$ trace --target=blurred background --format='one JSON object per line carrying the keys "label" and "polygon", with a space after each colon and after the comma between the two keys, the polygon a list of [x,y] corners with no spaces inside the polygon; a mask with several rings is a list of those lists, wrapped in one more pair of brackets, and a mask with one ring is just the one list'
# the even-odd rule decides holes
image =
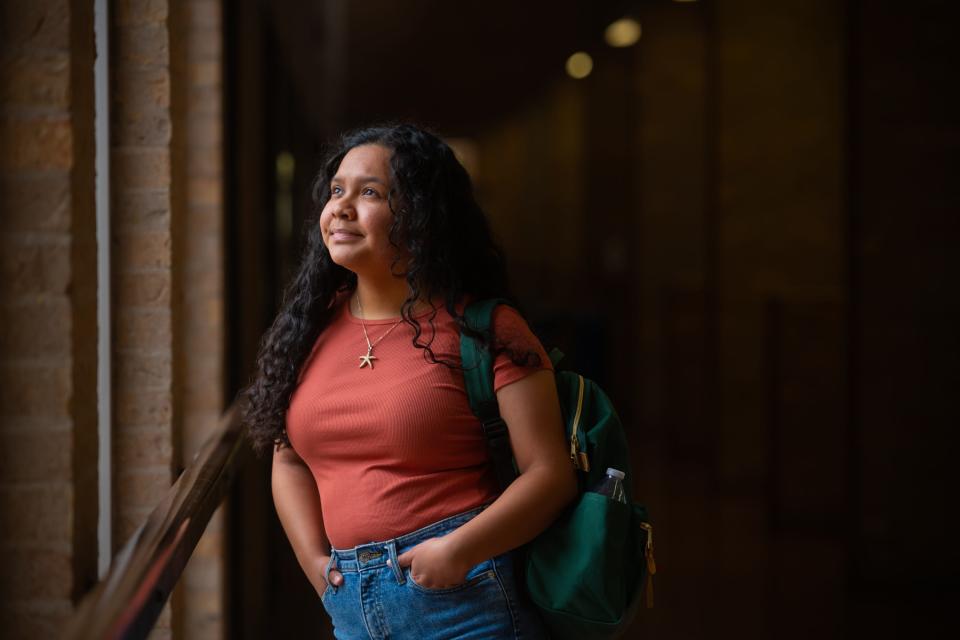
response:
{"label": "blurred background", "polygon": [[[50,637],[179,473],[252,372],[258,342],[298,261],[311,184],[326,145],[347,128],[410,119],[444,136],[467,167],[509,262],[513,286],[539,336],[610,393],[630,437],[634,494],[650,507],[657,536],[656,608],[640,612],[628,638],[937,638],[959,628],[952,610],[960,590],[955,483],[958,363],[957,234],[960,103],[956,90],[957,24],[946,1],[788,0],[323,1],[73,2],[4,3],[2,181],[4,243],[2,354],[4,436],[0,512],[4,519],[3,632],[12,637]],[[153,637],[331,637],[323,609],[296,563],[269,499],[269,462],[244,451],[241,470],[160,621]],[[110,42],[105,71],[93,72],[93,34]],[[96,331],[94,291],[111,292]],[[107,163],[96,169],[92,149],[105,134]],[[93,266],[105,241],[112,249],[107,272]],[[104,205],[111,221],[92,234]],[[108,368],[98,388],[90,372]]]}
{"label": "blurred background", "polygon": [[[257,338],[276,307],[277,289],[296,261],[298,233],[321,143],[340,130],[384,119],[409,118],[436,128],[461,152],[510,261],[514,285],[543,341],[563,348],[577,367],[609,390],[632,439],[635,492],[650,505],[657,531],[657,608],[642,615],[636,630],[654,637],[917,637],[942,629],[958,587],[957,518],[946,491],[955,451],[942,445],[960,424],[950,381],[957,383],[957,294],[947,268],[957,266],[952,229],[960,194],[956,177],[960,106],[947,78],[956,59],[955,35],[940,2],[652,1],[642,2],[285,2],[228,10],[228,97],[234,181],[226,191],[236,237],[231,313],[236,328],[232,374],[245,375]],[[260,542],[271,605],[239,608],[250,620],[284,620],[297,568],[275,574],[286,545],[275,525]],[[236,499],[267,489],[259,476]],[[307,587],[296,611],[311,611]],[[571,71],[576,53],[590,62]],[[243,516],[262,522],[268,510]]]}

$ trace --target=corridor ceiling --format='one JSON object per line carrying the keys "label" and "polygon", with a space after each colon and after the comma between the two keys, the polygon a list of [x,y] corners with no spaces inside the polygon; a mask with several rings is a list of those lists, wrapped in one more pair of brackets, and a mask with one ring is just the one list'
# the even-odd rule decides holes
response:
{"label": "corridor ceiling", "polygon": [[308,113],[330,118],[342,127],[385,119],[410,117],[454,135],[475,130],[517,109],[548,84],[564,79],[564,60],[576,50],[591,50],[601,46],[603,28],[611,21],[629,13],[639,2],[568,0],[491,1],[461,0],[334,0],[326,2],[275,0],[264,4],[271,12],[277,47]]}

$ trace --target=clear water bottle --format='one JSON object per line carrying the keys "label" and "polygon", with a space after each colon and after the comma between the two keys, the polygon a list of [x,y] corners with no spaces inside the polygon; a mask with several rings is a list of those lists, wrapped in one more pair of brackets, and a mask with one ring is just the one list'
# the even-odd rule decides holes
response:
{"label": "clear water bottle", "polygon": [[624,491],[623,482],[625,476],[624,472],[614,468],[607,468],[605,477],[596,484],[591,490],[596,493],[607,496],[612,500],[623,503],[627,502],[626,496]]}

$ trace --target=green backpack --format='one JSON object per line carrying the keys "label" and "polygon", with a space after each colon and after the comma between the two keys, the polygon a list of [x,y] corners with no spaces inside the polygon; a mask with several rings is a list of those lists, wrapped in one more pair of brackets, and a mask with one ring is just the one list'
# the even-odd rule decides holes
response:
{"label": "green backpack", "polygon": [[[580,494],[550,527],[524,547],[526,561],[523,566],[527,591],[553,638],[577,640],[611,638],[625,631],[637,609],[646,583],[647,605],[652,606],[652,576],[655,572],[652,532],[645,507],[630,500],[630,469],[627,444],[622,425],[608,397],[595,383],[569,371],[556,371],[556,382],[573,463],[577,470]],[[517,476],[506,425],[501,418],[493,386],[493,362],[489,353],[470,337],[462,333],[460,346],[467,393],[473,413],[481,420],[501,488],[505,488]],[[586,491],[604,477],[608,466],[626,472],[628,481],[624,483],[628,504],[619,503],[603,495]],[[467,325],[482,332],[490,326],[495,305],[510,303],[500,298],[473,302],[464,310]],[[549,357],[555,366],[563,354],[554,348]]]}

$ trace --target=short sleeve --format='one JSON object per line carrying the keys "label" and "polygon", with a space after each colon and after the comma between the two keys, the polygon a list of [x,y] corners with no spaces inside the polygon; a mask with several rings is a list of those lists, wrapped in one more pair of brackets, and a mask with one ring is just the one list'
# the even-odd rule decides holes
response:
{"label": "short sleeve", "polygon": [[529,327],[527,323],[517,310],[507,305],[500,304],[495,308],[492,320],[494,332],[499,342],[521,356],[528,352],[539,356],[539,364],[532,356],[530,366],[521,366],[514,363],[508,353],[502,353],[497,356],[494,363],[494,392],[499,391],[500,388],[541,370],[553,370],[553,366],[542,344]]}

